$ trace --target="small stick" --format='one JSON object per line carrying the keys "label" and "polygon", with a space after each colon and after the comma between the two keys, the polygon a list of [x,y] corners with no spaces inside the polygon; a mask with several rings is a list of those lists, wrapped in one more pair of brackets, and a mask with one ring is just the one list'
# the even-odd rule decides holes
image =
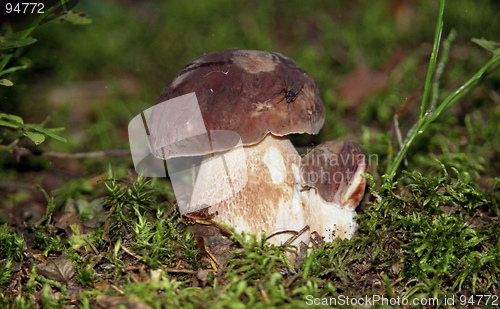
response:
{"label": "small stick", "polygon": [[[182,273],[195,275],[199,272],[198,271],[183,269],[167,268],[163,269],[167,272],[174,273]],[[207,269],[205,270],[205,269],[203,270],[209,272],[214,270]]]}
{"label": "small stick", "polygon": [[[403,149],[404,145],[402,138],[402,135],[399,126],[398,117],[397,119],[396,114],[393,119],[394,123],[393,122],[394,129],[393,131],[394,133],[395,131],[400,150]],[[404,165],[407,166],[408,164],[407,158],[405,156],[404,161]]]}
{"label": "small stick", "polygon": [[213,270],[215,271],[219,270],[218,269],[216,265],[212,259],[214,257],[207,251],[206,251],[210,258],[209,261]]}
{"label": "small stick", "polygon": [[285,243],[285,245],[288,245],[295,241],[296,239],[302,235],[308,230],[309,230],[309,226],[307,225],[302,229],[295,235],[288,239]]}
{"label": "small stick", "polygon": [[287,230],[276,232],[267,237],[266,236],[266,241],[271,238],[278,235],[288,233],[295,234],[287,240],[284,244],[287,245],[291,244],[293,242],[299,237],[303,234],[305,233],[305,231],[309,230],[309,226],[307,224],[304,228],[297,232],[298,231],[292,230]]}
{"label": "small stick", "polygon": [[84,238],[84,241],[91,246],[91,247],[94,251],[95,254],[98,255],[100,254],[98,250],[93,244],[93,243],[88,240],[89,239]]}
{"label": "small stick", "polygon": [[[205,244],[205,250],[206,252],[213,261],[218,266],[220,266],[220,262],[210,253],[207,246]],[[216,271],[217,271],[217,267],[213,267],[216,265],[212,265],[213,269]]]}
{"label": "small stick", "polygon": [[217,222],[214,221],[210,219],[210,220],[207,221],[211,223],[215,226],[220,230],[223,235],[227,237],[230,237],[234,234],[233,233]]}
{"label": "small stick", "polygon": [[396,284],[403,280],[403,277],[400,277],[397,279],[392,283],[391,282],[391,287],[395,286]]}
{"label": "small stick", "polygon": [[112,283],[110,286],[121,295],[125,295],[125,292],[120,289],[114,285]]}
{"label": "small stick", "polygon": [[[18,146],[14,146],[10,148],[12,153],[19,157],[26,156],[42,156],[60,158],[78,159],[83,158],[95,158],[113,156],[130,156],[132,151],[128,150],[108,150],[92,152],[72,153],[65,153],[48,151],[40,150],[34,150]],[[10,149],[4,145],[0,145],[0,149]]]}
{"label": "small stick", "polygon": [[196,219],[195,222],[202,225],[212,225],[210,222],[199,219]]}
{"label": "small stick", "polygon": [[259,283],[258,287],[264,300],[267,304],[271,304],[271,302],[267,294],[267,293],[261,283],[260,285]]}
{"label": "small stick", "polygon": [[133,257],[141,261],[145,261],[144,258],[130,251],[122,244],[120,246],[121,249]]}

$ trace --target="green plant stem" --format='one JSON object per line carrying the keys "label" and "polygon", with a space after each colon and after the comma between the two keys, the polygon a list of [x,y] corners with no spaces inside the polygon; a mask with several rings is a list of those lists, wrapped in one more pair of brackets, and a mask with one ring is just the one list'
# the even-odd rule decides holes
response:
{"label": "green plant stem", "polygon": [[491,59],[471,78],[458,89],[454,92],[449,95],[438,108],[427,117],[425,118],[420,130],[425,130],[431,122],[435,120],[445,108],[465,94],[468,91],[482,78],[483,78],[494,70],[498,68],[498,66],[494,68],[489,72],[485,72],[496,63],[500,61],[500,54]]}
{"label": "green plant stem", "polygon": [[[456,36],[456,30],[452,29],[446,40],[443,43],[443,51],[439,62],[437,66],[434,82],[432,86],[432,98],[430,108],[428,112],[432,111],[436,108],[439,95],[440,83],[441,79],[444,69],[449,57],[449,53],[451,45]],[[418,124],[417,122],[407,134],[404,143],[408,143],[408,136],[410,136],[416,128]],[[393,157],[392,150],[392,145],[393,144],[389,143],[389,152],[388,161],[392,161]],[[396,128],[398,125],[397,123],[398,119],[397,114],[394,119],[395,123]],[[392,165],[388,165],[386,172],[388,173]]]}
{"label": "green plant stem", "polygon": [[[397,169],[403,160],[408,148],[411,144],[416,135],[412,135],[416,132],[418,132],[417,127],[419,127],[425,112],[427,103],[431,89],[431,83],[434,72],[435,65],[436,65],[443,27],[443,20],[445,0],[440,0],[438,18],[433,46],[424,88],[424,90],[419,117],[419,121],[408,132],[402,149],[401,149],[393,162],[387,166],[386,172],[389,176],[389,179],[392,179]],[[390,145],[390,160],[392,160],[392,145]]]}
{"label": "green plant stem", "polygon": [[427,108],[427,103],[431,89],[431,82],[432,78],[435,68],[437,60],[442,33],[443,25],[443,19],[445,3],[445,0],[440,0],[439,5],[439,9],[438,18],[435,35],[434,42],[426,78],[424,92],[420,111],[419,118],[423,117],[424,114]]}
{"label": "green plant stem", "polygon": [[[500,61],[500,55],[496,55],[489,61],[465,83],[461,87],[451,94],[437,107],[437,103],[439,92],[439,85],[445,63],[447,62],[450,45],[456,35],[453,29],[444,43],[444,53],[436,71],[436,77],[433,85],[432,82],[432,77],[435,71],[439,48],[441,41],[445,0],[440,0],[439,5],[439,11],[432,54],[430,59],[420,111],[419,115],[419,119],[407,134],[404,145],[392,163],[387,168],[387,174],[389,179],[393,179],[409,148],[416,136],[424,132],[432,121],[436,119],[444,109],[461,97],[475,85],[479,79],[484,77],[488,69],[493,66],[496,62]],[[427,105],[432,87],[432,95],[430,107]]]}
{"label": "green plant stem", "polygon": [[[395,160],[391,166],[388,174],[391,179],[393,178],[407,151],[410,146],[417,135],[423,133],[430,123],[436,119],[444,109],[457,100],[473,87],[479,79],[483,78],[487,73],[486,71],[496,63],[500,61],[500,54],[491,59],[471,78],[458,89],[452,93],[433,111],[431,107],[410,131],[404,146],[398,154]],[[499,68],[497,66],[493,69]]]}
{"label": "green plant stem", "polygon": [[443,50],[440,61],[438,65],[436,70],[436,74],[434,80],[432,98],[430,107],[434,110],[437,105],[437,102],[439,97],[439,93],[441,78],[445,67],[449,57],[449,53],[452,43],[456,37],[456,30],[452,29],[446,40],[443,43]]}

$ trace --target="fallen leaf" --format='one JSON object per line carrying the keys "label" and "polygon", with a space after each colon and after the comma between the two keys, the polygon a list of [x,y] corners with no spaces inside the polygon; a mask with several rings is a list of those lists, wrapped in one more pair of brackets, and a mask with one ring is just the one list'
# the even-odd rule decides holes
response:
{"label": "fallen leaf", "polygon": [[71,11],[67,11],[62,14],[57,18],[53,20],[56,22],[69,22],[75,25],[81,25],[88,24],[92,23],[92,21],[86,14],[79,12]]}
{"label": "fallen leaf", "polygon": [[358,63],[354,71],[349,74],[341,83],[338,92],[340,98],[347,101],[351,107],[359,107],[366,96],[373,93],[382,91],[386,89],[388,80],[388,76],[383,72],[370,70],[365,64]]}
{"label": "fallen leaf", "polygon": [[404,266],[404,263],[398,262],[394,263],[391,267],[391,268],[394,274],[398,275]]}
{"label": "fallen leaf", "polygon": [[338,89],[338,94],[340,98],[347,101],[351,107],[357,108],[362,104],[364,99],[370,94],[382,92],[387,88],[390,74],[407,56],[408,52],[405,48],[398,48],[379,69],[375,70],[370,69],[363,62],[357,63],[354,71],[347,75],[341,83]]}
{"label": "fallen leaf", "polygon": [[63,283],[67,284],[69,280],[74,276],[75,270],[72,261],[68,257],[66,253],[64,253],[54,260],[50,260],[42,264],[37,265],[36,268],[37,273],[47,278],[48,279],[57,281]]}
{"label": "fallen leaf", "polygon": [[13,86],[13,84],[10,80],[6,79],[0,79],[0,85],[7,86]]}
{"label": "fallen leaf", "polygon": [[66,230],[68,236],[75,234],[71,232],[70,226],[76,224],[81,226],[81,222],[80,217],[77,213],[66,211],[68,212],[64,212],[60,219],[59,219],[55,225],[55,227]]}

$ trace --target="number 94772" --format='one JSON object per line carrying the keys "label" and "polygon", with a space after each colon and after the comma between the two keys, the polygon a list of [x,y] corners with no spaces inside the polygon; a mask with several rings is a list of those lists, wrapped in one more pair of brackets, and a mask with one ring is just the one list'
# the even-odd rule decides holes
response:
{"label": "number 94772", "polygon": [[6,3],[5,6],[5,12],[9,14],[43,14],[44,12],[44,3]]}

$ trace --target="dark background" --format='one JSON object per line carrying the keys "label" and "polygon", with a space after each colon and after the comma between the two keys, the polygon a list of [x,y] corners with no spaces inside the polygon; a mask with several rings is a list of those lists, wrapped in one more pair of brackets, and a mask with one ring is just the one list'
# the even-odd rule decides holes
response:
{"label": "dark background", "polygon": [[[387,164],[385,160],[391,139],[392,118],[407,98],[414,96],[399,121],[403,136],[417,118],[434,35],[438,8],[436,1],[379,0],[375,1],[203,1],[109,1],[83,0],[73,9],[86,13],[93,22],[89,25],[49,22],[36,29],[32,35],[38,42],[25,48],[15,61],[30,61],[30,68],[5,77],[11,79],[15,86],[0,88],[1,111],[22,116],[26,122],[40,122],[50,115],[49,127],[66,127],[61,134],[69,140],[66,144],[52,139],[38,146],[26,140],[22,146],[64,152],[83,152],[110,149],[128,149],[127,124],[133,117],[153,104],[163,88],[188,62],[204,53],[229,48],[245,48],[277,51],[291,58],[316,78],[327,112],[325,125],[317,137],[297,137],[293,139],[296,146],[310,146],[326,140],[347,139],[360,143],[367,153],[379,155],[380,160],[372,172],[382,175]],[[487,178],[498,173],[499,141],[495,134],[500,102],[500,73],[495,72],[443,114],[424,136],[419,137],[409,154],[409,168],[431,172],[440,168],[431,158],[437,158],[452,166],[457,166]],[[448,2],[445,9],[443,38],[455,27],[457,34],[442,81],[441,100],[468,79],[491,57],[490,53],[471,42],[474,37],[500,41],[500,3],[496,1],[477,1],[456,0]],[[0,177],[6,179],[21,179],[35,183],[45,176],[32,177],[31,171],[42,170],[88,178],[105,172],[109,164],[122,171],[133,166],[129,157],[73,160],[49,160],[45,158],[22,158],[19,163],[11,156],[2,155]],[[471,139],[471,129],[477,138]]]}

